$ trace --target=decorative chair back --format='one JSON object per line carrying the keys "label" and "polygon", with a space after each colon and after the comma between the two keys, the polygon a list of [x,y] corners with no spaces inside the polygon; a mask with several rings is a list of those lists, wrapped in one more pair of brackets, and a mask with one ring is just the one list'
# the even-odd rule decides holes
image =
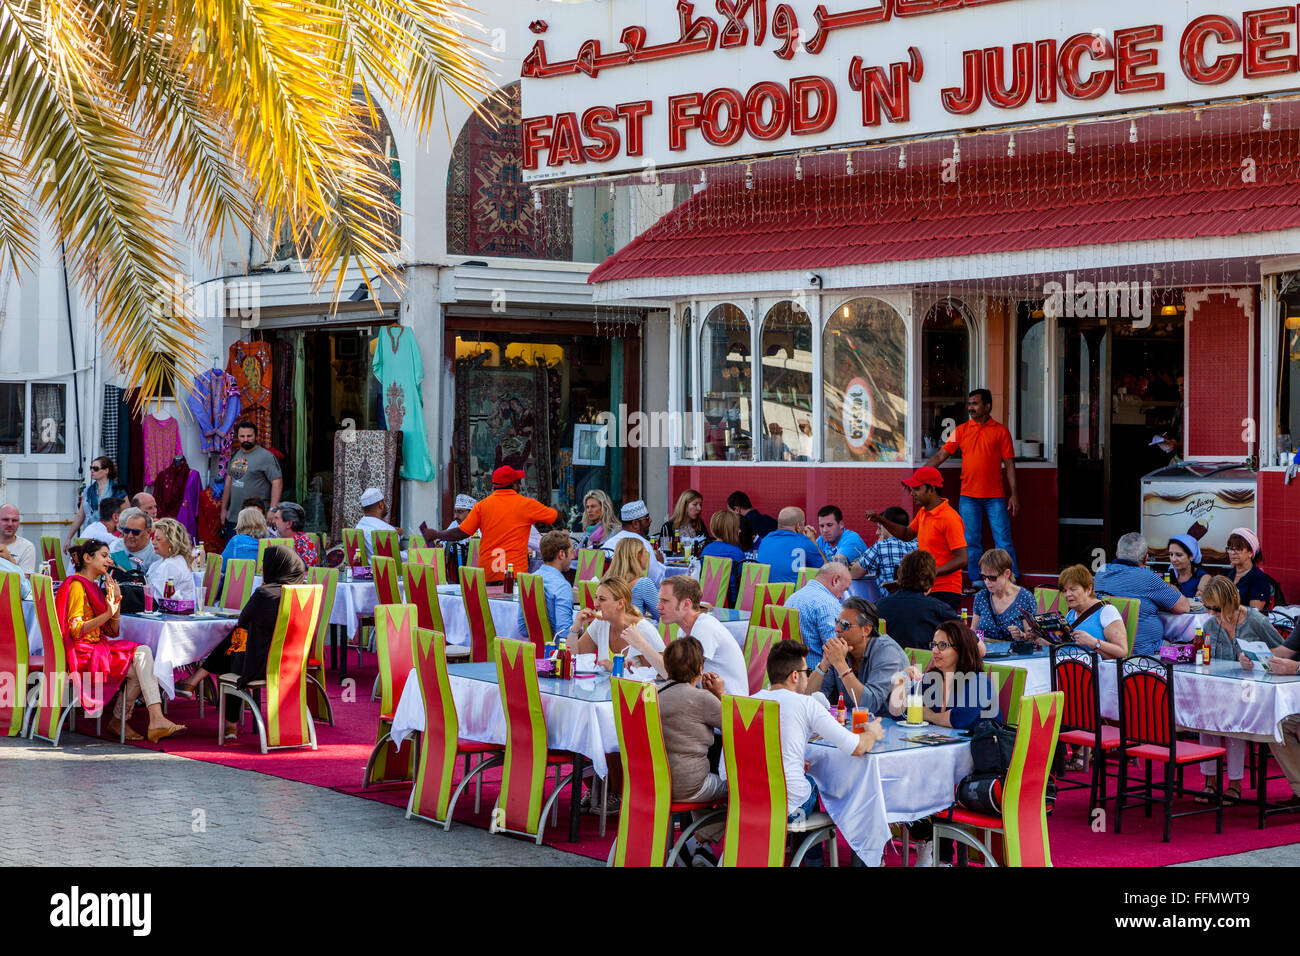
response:
{"label": "decorative chair back", "polygon": [[787,792],[781,753],[779,707],[776,701],[740,697],[724,694],[722,698],[722,733],[729,794],[724,847],[721,866],[783,866],[787,831]]}
{"label": "decorative chair back", "polygon": [[911,663],[924,673],[928,668],[931,662],[932,656],[932,651],[925,649],[909,648],[905,648],[905,654]]}
{"label": "decorative chair back", "polygon": [[540,825],[548,754],[547,726],[542,707],[536,671],[536,654],[532,642],[497,639],[491,645],[498,675],[500,695],[507,723],[507,738],[500,793],[494,814],[496,829],[536,836]]}
{"label": "decorative chair back", "polygon": [[1026,867],[1051,867],[1050,849],[1046,810],[1046,790],[1062,720],[1063,694],[1057,693],[1024,696],[1019,703],[1016,740],[1002,795],[1003,808],[1004,852],[1007,865]]}
{"label": "decorative chair back", "polygon": [[766,611],[767,607],[772,603],[781,604],[779,592],[774,597],[773,586],[765,583],[755,585],[754,594],[750,609],[750,626],[769,626]]}
{"label": "decorative chair back", "polygon": [[219,596],[223,565],[222,555],[218,552],[211,552],[206,554],[203,581],[203,606],[208,607],[215,605]]}
{"label": "decorative chair back", "polygon": [[268,748],[306,746],[311,743],[311,718],[307,703],[306,666],[318,624],[323,592],[322,585],[284,585],[267,664],[267,716],[266,727]]}
{"label": "decorative chair back", "polygon": [[1098,678],[1099,658],[1097,652],[1072,644],[1051,647],[1051,691],[1063,693],[1061,726],[1063,730],[1075,730],[1096,733],[1100,724],[1100,688]]}
{"label": "decorative chair back", "polygon": [[9,694],[0,694],[0,732],[4,736],[19,736],[24,729],[24,724],[29,665],[29,641],[21,601],[22,574],[15,572],[0,573],[0,674],[13,680]]}
{"label": "decorative chair back", "polygon": [[430,564],[420,564],[408,561],[404,569],[405,594],[406,602],[415,605],[417,612],[417,623],[419,627],[446,635],[437,589],[436,567]]}
{"label": "decorative chair back", "polygon": [[766,609],[767,626],[778,629],[781,634],[781,639],[799,639],[801,635],[800,626],[800,617],[798,609],[776,604],[769,604]]}
{"label": "decorative chair back", "polygon": [[758,586],[767,583],[770,573],[770,565],[753,562],[746,562],[742,565],[737,594],[736,609],[743,611],[753,611],[756,591]]}
{"label": "decorative chair back", "polygon": [[332,719],[332,712],[326,696],[325,649],[326,639],[335,601],[340,573],[340,568],[311,567],[307,569],[306,584],[322,586],[322,596],[317,625],[310,656],[316,663],[308,663],[308,671],[316,682],[309,687],[309,706],[314,718],[324,720]]}
{"label": "decorative chair back", "polygon": [[579,581],[598,580],[603,576],[606,560],[606,556],[604,550],[587,548],[578,550],[578,561],[575,580]]}
{"label": "decorative chair back", "polygon": [[490,660],[492,642],[496,639],[495,626],[491,614],[486,588],[485,572],[479,567],[464,566],[460,570],[460,583],[469,626],[471,642],[471,662],[485,662]]}
{"label": "decorative chair back", "polygon": [[1126,744],[1149,744],[1166,748],[1173,748],[1176,730],[1175,701],[1172,691],[1173,665],[1154,657],[1139,655],[1123,659],[1118,662],[1119,670],[1118,693],[1119,699],[1119,722],[1121,739]]}
{"label": "decorative chair back", "polygon": [[52,559],[55,563],[53,580],[62,581],[67,575],[61,540],[56,536],[45,535],[40,538],[41,557],[43,570],[47,570]]}
{"label": "decorative chair back", "polygon": [[412,604],[380,604],[375,608],[375,622],[381,706],[375,748],[367,768],[364,784],[413,779],[415,746],[395,746],[389,737],[396,709],[413,666],[413,637],[418,621],[417,608]]}
{"label": "decorative chair back", "polygon": [[343,528],[342,532],[345,552],[345,565],[351,567],[366,566],[370,560],[363,531],[355,528]]}
{"label": "decorative chair back", "polygon": [[220,601],[220,608],[228,610],[240,611],[252,595],[256,573],[256,562],[252,559],[231,559],[225,563],[224,571],[225,575]]}
{"label": "decorative chair back", "polygon": [[517,576],[518,599],[524,616],[527,636],[532,640],[539,657],[543,655],[546,644],[552,641],[553,635],[551,624],[546,611],[544,585],[541,575],[524,573]]}
{"label": "decorative chair back", "polygon": [[459,732],[459,722],[450,685],[447,666],[445,638],[441,632],[416,627],[412,637],[412,658],[424,705],[425,731],[420,736],[420,749],[411,803],[412,813],[437,820],[446,820],[450,804]]}
{"label": "decorative chair back", "polygon": [[1009,726],[1015,726],[1019,718],[1020,708],[1020,701],[1024,693],[1028,671],[1024,668],[989,663],[984,665],[992,680],[1001,719]]}
{"label": "decorative chair back", "polygon": [[680,626],[676,624],[670,624],[661,620],[657,625],[657,630],[662,641],[667,644],[677,639],[680,635]]}
{"label": "decorative chair back", "polygon": [[466,553],[466,563],[474,567],[478,567],[478,563],[481,538],[476,535],[468,539]]}
{"label": "decorative chair back", "polygon": [[767,659],[772,646],[781,639],[781,632],[777,629],[751,624],[747,631],[744,651],[750,695],[756,693],[769,684],[766,668]]}
{"label": "decorative chair back", "polygon": [[1064,616],[1068,610],[1063,594],[1060,590],[1044,587],[1037,587],[1033,589],[1039,615],[1054,612]]}
{"label": "decorative chair back", "polygon": [[401,562],[400,539],[400,532],[394,531],[375,530],[370,533],[373,547],[373,557],[383,557],[391,559],[399,563]]}
{"label": "decorative chair back", "polygon": [[256,561],[256,573],[260,576],[263,572],[263,565],[265,550],[271,546],[284,546],[291,550],[295,550],[295,542],[293,538],[278,537],[276,538],[259,539],[258,554]]}
{"label": "decorative chair back", "polygon": [[614,677],[610,684],[623,778],[622,799],[613,861],[615,866],[663,867],[666,861],[671,805],[671,778],[662,731],[656,685]]}
{"label": "decorative chair back", "polygon": [[727,593],[731,578],[732,558],[705,556],[701,565],[700,578],[703,602],[716,607],[725,607],[727,602]]}
{"label": "decorative chair back", "polygon": [[406,563],[430,567],[434,572],[434,583],[437,587],[447,584],[446,553],[445,548],[421,548],[417,547],[408,549]]}
{"label": "decorative chair back", "polygon": [[804,567],[798,571],[795,590],[800,589],[806,585],[809,581],[813,580],[820,569],[811,567]]}
{"label": "decorative chair back", "polygon": [[578,603],[582,608],[595,609],[596,605],[596,593],[599,583],[595,581],[579,581],[577,586],[579,599]]}
{"label": "decorative chair back", "polygon": [[1140,611],[1140,600],[1135,598],[1118,597],[1110,596],[1103,599],[1119,611],[1126,630],[1128,654],[1132,654],[1137,631]]}
{"label": "decorative chair back", "polygon": [[66,640],[57,615],[53,578],[43,574],[32,574],[29,579],[32,586],[38,626],[44,636],[43,643],[44,666],[30,735],[51,741],[57,747],[59,734],[67,710],[76,704],[77,696],[76,688],[62,678],[68,673]]}
{"label": "decorative chair back", "polygon": [[325,552],[322,546],[322,541],[321,534],[314,532],[304,532],[309,540],[312,544],[318,561],[323,561]]}
{"label": "decorative chair back", "polygon": [[371,559],[372,576],[378,599],[376,604],[396,604],[401,603],[402,599],[399,583],[400,579],[400,571],[397,561],[391,558],[375,555]]}

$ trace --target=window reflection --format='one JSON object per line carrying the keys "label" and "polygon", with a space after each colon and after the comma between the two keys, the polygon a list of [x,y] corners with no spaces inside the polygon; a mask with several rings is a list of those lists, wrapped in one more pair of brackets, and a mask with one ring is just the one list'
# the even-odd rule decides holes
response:
{"label": "window reflection", "polygon": [[898,461],[907,459],[906,350],[906,329],[902,317],[891,307],[877,299],[857,298],[836,308],[826,326],[823,342],[824,365],[825,461]]}
{"label": "window reflection", "polygon": [[760,455],[761,461],[809,461],[812,457],[812,325],[809,315],[796,303],[784,300],[768,311],[762,326],[761,351],[762,375],[761,383],[763,428]]}
{"label": "window reflection", "polygon": [[969,326],[963,308],[956,300],[948,299],[934,305],[928,312],[922,327],[921,342],[921,377],[923,440],[923,455],[928,458],[942,445],[945,431],[967,419],[966,400],[970,387],[970,339]]}
{"label": "window reflection", "polygon": [[682,309],[681,318],[677,325],[677,397],[676,408],[680,412],[682,421],[680,455],[682,459],[693,460],[696,455],[695,417],[693,413],[693,390],[691,386],[692,352],[691,346],[692,314],[690,307]]}
{"label": "window reflection", "polygon": [[1017,332],[1017,373],[1018,395],[1015,435],[1028,447],[1031,457],[1037,457],[1043,453],[1045,413],[1044,402],[1045,352],[1045,333],[1046,325],[1041,305],[1022,303],[1018,309]]}
{"label": "window reflection", "polygon": [[700,346],[701,375],[703,394],[702,410],[705,420],[704,459],[709,460],[748,460],[752,458],[752,406],[750,328],[746,314],[735,305],[725,304],[711,309],[703,325]]}

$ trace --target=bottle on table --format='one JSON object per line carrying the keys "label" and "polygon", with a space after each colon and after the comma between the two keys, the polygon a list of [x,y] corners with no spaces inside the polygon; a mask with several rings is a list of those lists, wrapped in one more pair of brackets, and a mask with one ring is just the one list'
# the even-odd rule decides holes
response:
{"label": "bottle on table", "polygon": [[512,563],[507,566],[503,581],[503,595],[508,596],[513,595],[515,580],[515,574]]}
{"label": "bottle on table", "polygon": [[962,608],[960,612],[960,618],[962,625],[969,625],[969,614],[967,608]]}
{"label": "bottle on table", "polygon": [[1195,630],[1195,634],[1192,649],[1192,664],[1202,664],[1202,658],[1205,647],[1205,641],[1202,627],[1198,625]]}
{"label": "bottle on table", "polygon": [[562,637],[559,642],[556,655],[555,675],[557,679],[567,680],[572,678],[572,656],[567,644],[567,639]]}
{"label": "bottle on table", "polygon": [[1172,586],[1174,585],[1174,573],[1171,564],[1165,571],[1164,578],[1166,582]]}
{"label": "bottle on table", "polygon": [[164,599],[171,599],[175,593],[175,584],[173,579],[169,578],[166,582],[164,587],[163,596]]}
{"label": "bottle on table", "polygon": [[836,720],[839,725],[844,726],[846,719],[846,707],[843,692],[839,694],[836,710]]}

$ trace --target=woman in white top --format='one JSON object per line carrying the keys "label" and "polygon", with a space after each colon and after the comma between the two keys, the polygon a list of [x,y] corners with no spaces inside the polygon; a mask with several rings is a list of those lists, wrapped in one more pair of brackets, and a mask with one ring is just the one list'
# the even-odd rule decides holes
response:
{"label": "woman in white top", "polygon": [[176,519],[164,518],[154,523],[153,543],[155,551],[160,559],[150,569],[147,575],[147,586],[156,601],[164,597],[166,582],[171,579],[174,589],[172,597],[179,601],[190,601],[198,610],[198,594],[191,567],[192,543],[187,531]]}
{"label": "woman in white top", "polygon": [[631,590],[624,579],[608,575],[600,582],[596,592],[596,610],[582,608],[575,617],[569,636],[571,640],[576,638],[575,653],[595,653],[598,665],[606,669],[611,669],[613,653],[626,651],[628,661],[636,660],[644,665],[649,663],[629,641],[624,632],[634,628],[657,652],[662,652],[665,646],[655,626],[645,619],[634,607]]}

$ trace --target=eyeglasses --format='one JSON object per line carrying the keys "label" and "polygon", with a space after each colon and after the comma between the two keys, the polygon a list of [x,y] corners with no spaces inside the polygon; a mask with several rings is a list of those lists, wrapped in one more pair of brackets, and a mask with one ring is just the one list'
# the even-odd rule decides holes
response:
{"label": "eyeglasses", "polygon": [[91,471],[103,471],[107,470],[108,465],[99,465],[93,464],[89,467]]}
{"label": "eyeglasses", "polygon": [[1248,546],[1235,546],[1228,544],[1230,545],[1226,545],[1226,551],[1233,552],[1245,552],[1250,550]]}
{"label": "eyeglasses", "polygon": [[144,529],[121,528],[121,533],[125,536],[134,536],[146,533]]}
{"label": "eyeglasses", "polygon": [[1207,605],[1203,605],[1205,610],[1210,613],[1221,613],[1222,609],[1221,607],[1217,607],[1206,604]]}
{"label": "eyeglasses", "polygon": [[981,572],[981,578],[986,581],[990,582],[998,580],[1001,576],[1001,574],[989,574]]}
{"label": "eyeglasses", "polygon": [[836,628],[841,631],[846,631],[853,627],[860,627],[861,625],[841,619],[837,619],[835,623]]}
{"label": "eyeglasses", "polygon": [[932,650],[944,650],[951,649],[954,645],[948,642],[936,641],[931,641],[928,647]]}
{"label": "eyeglasses", "polygon": [[812,672],[811,668],[805,667],[796,673],[801,673],[807,676],[810,676]]}

